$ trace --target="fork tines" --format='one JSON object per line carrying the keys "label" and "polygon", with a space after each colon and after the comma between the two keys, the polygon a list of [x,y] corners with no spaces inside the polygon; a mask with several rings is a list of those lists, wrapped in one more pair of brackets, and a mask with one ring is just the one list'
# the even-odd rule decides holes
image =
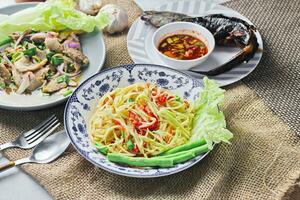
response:
{"label": "fork tines", "polygon": [[42,140],[55,130],[60,124],[59,120],[58,119],[55,115],[52,115],[42,123],[37,126],[30,131],[24,134],[24,137],[28,143],[29,144],[36,143]]}

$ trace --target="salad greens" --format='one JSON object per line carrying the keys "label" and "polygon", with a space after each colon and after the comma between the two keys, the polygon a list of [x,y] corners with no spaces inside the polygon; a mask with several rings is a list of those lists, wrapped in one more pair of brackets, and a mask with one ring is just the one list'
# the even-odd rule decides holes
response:
{"label": "salad greens", "polygon": [[48,31],[53,30],[58,31],[66,29],[76,30],[80,31],[91,32],[97,27],[101,29],[105,27],[110,22],[110,18],[107,14],[99,12],[97,16],[90,16],[83,13],[75,9],[75,4],[73,0],[50,0],[45,3],[41,3],[36,6],[32,8],[28,8],[9,16],[5,15],[0,15],[0,41],[7,39],[10,34],[17,31],[21,32],[26,30],[30,28],[35,30],[44,31]]}
{"label": "salad greens", "polygon": [[209,80],[206,76],[203,80],[205,86],[203,90],[201,91],[200,96],[194,104],[195,108],[195,114],[192,127],[193,127],[192,132],[192,136],[190,140],[191,142],[196,141],[200,139],[205,139],[210,149],[212,149],[212,143],[218,143],[222,141],[228,143],[233,136],[233,135],[226,127],[226,123],[225,118],[223,112],[219,108],[219,106],[222,106],[224,102],[224,96],[225,90],[219,88],[217,84],[213,80]]}

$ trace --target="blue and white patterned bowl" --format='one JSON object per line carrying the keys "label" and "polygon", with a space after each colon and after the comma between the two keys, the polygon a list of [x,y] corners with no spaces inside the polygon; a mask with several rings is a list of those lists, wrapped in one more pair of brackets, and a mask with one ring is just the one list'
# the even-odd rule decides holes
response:
{"label": "blue and white patterned bowl", "polygon": [[157,65],[147,64],[131,64],[105,70],[91,77],[84,82],[77,88],[69,99],[65,108],[64,121],[66,131],[70,138],[73,145],[82,156],[95,165],[103,169],[116,174],[133,177],[144,178],[159,177],[174,174],[190,167],[198,162],[205,157],[208,153],[200,155],[195,158],[183,163],[170,168],[135,168],[116,164],[108,161],[106,157],[97,151],[97,150],[91,143],[88,132],[88,124],[93,111],[96,106],[98,101],[104,94],[113,90],[118,87],[124,87],[137,82],[144,82],[149,81],[173,92],[183,97],[193,103],[197,99],[199,92],[203,87],[202,82],[193,78],[190,76],[176,70]]}

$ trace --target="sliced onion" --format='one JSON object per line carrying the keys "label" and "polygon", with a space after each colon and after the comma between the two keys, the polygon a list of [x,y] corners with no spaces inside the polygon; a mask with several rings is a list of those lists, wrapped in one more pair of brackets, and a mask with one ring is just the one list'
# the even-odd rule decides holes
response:
{"label": "sliced onion", "polygon": [[69,48],[74,48],[75,49],[80,48],[80,43],[78,42],[69,42],[68,45]]}
{"label": "sliced onion", "polygon": [[66,73],[63,71],[64,65],[64,63],[60,64],[57,68],[57,71],[60,72],[58,73],[62,75]]}
{"label": "sliced onion", "polygon": [[60,75],[68,75],[70,78],[75,77],[79,75],[80,75],[81,72],[80,71],[73,73],[67,73],[63,71],[64,65],[63,63],[57,67],[57,70]]}

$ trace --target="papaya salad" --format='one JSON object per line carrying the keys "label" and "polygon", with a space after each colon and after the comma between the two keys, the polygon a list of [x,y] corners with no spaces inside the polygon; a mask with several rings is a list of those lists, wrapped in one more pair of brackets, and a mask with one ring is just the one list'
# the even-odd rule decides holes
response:
{"label": "papaya salad", "polygon": [[91,118],[89,125],[89,132],[91,140],[95,147],[111,161],[132,166],[145,167],[171,167],[175,165],[186,161],[212,149],[214,143],[227,142],[232,138],[232,133],[226,129],[226,125],[223,113],[220,111],[218,106],[223,104],[224,98],[224,90],[220,89],[214,82],[205,78],[205,89],[201,91],[199,99],[193,104],[179,96],[165,89],[149,83],[138,83],[122,88],[117,88],[101,97]]}

